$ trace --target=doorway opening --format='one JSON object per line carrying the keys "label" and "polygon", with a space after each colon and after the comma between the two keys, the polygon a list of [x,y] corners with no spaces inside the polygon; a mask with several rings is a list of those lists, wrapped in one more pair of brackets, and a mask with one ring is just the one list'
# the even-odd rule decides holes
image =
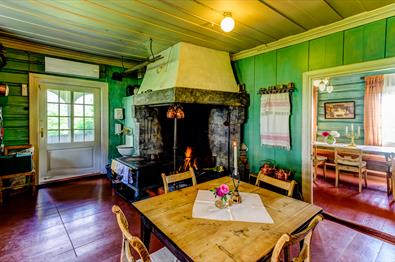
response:
{"label": "doorway opening", "polygon": [[[324,211],[337,217],[389,234],[395,235],[395,225],[394,220],[395,206],[393,194],[393,176],[391,171],[395,148],[390,149],[391,145],[374,146],[370,143],[365,143],[369,131],[363,127],[366,120],[366,112],[365,89],[365,78],[370,76],[395,74],[394,58],[375,61],[309,72],[304,74],[304,88],[303,105],[309,113],[303,117],[303,170],[302,174],[304,195],[306,200],[323,207]],[[356,150],[360,156],[360,162],[347,170],[342,170],[342,157],[358,161],[356,157],[350,155],[350,150]],[[359,177],[359,172],[351,172],[357,171],[360,166],[362,170],[361,183]],[[336,142],[326,140],[328,136],[333,136]],[[365,185],[364,176],[367,172],[367,188]],[[345,149],[347,155],[341,155]],[[336,175],[336,166],[338,170],[339,176]],[[386,107],[383,103],[379,107]],[[357,146],[351,146],[352,142]],[[307,156],[312,156],[309,160]]]}

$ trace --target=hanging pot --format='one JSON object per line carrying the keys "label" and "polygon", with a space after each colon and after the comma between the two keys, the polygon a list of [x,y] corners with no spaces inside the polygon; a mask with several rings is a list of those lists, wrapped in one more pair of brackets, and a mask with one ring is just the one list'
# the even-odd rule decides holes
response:
{"label": "hanging pot", "polygon": [[9,89],[7,84],[0,84],[0,96],[8,96],[9,92]]}

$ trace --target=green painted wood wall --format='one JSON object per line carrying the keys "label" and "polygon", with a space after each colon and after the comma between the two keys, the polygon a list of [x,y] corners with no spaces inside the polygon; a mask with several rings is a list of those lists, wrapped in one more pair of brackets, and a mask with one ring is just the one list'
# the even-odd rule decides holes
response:
{"label": "green painted wood wall", "polygon": [[[264,159],[274,159],[280,166],[292,169],[296,172],[296,179],[300,181],[301,167],[301,141],[302,97],[302,74],[307,71],[378,59],[395,56],[395,16],[351,29],[308,41],[295,45],[236,61],[235,66],[239,81],[246,84],[247,91],[251,96],[251,103],[248,109],[248,118],[244,128],[244,141],[249,147],[248,156],[252,171],[256,172]],[[292,102],[291,131],[291,139],[292,147],[291,151],[260,145],[259,133],[260,127],[259,117],[260,105],[260,96],[256,94],[259,88],[290,82],[294,82],[297,90],[293,94]]]}
{"label": "green painted wood wall", "polygon": [[[321,134],[324,131],[339,131],[340,137],[335,139],[340,143],[349,143],[350,139],[345,136],[345,126],[348,125],[350,130],[351,123],[353,123],[356,132],[358,127],[361,129],[361,138],[354,140],[358,144],[363,144],[364,138],[363,126],[364,110],[364,82],[361,78],[361,75],[352,75],[329,79],[334,88],[333,93],[319,92],[318,95],[318,103],[317,126],[317,141],[323,141]],[[328,102],[343,102],[346,101],[355,101],[355,119],[325,119],[325,115],[324,104]]]}
{"label": "green painted wood wall", "polygon": [[[28,76],[29,72],[34,73],[44,73],[44,55],[32,53],[14,49],[7,49],[8,63],[4,68],[0,69],[0,83],[8,83],[10,90],[10,95],[7,97],[0,97],[0,107],[3,107],[3,112],[5,132],[5,145],[12,145],[25,144],[29,143],[29,120],[28,97],[21,96],[21,84],[28,84]],[[137,80],[129,78],[125,78],[122,82],[111,80],[112,72],[120,72],[124,69],[117,67],[100,65],[100,77],[99,81],[109,82],[109,160],[113,157],[119,156],[116,147],[119,143],[119,136],[114,135],[113,114],[114,107],[122,107],[122,99],[126,94],[126,86],[130,84],[135,84]]]}

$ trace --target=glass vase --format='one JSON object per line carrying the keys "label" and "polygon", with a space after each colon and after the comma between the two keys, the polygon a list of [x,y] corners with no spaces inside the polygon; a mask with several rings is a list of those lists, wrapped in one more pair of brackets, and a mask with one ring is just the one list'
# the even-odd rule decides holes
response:
{"label": "glass vase", "polygon": [[215,199],[215,205],[217,208],[222,209],[226,208],[230,206],[230,202],[229,200],[225,201],[221,199],[217,199],[216,201]]}
{"label": "glass vase", "polygon": [[330,144],[331,145],[336,143],[336,138],[332,136],[328,136],[326,137],[325,137],[324,141],[328,144]]}

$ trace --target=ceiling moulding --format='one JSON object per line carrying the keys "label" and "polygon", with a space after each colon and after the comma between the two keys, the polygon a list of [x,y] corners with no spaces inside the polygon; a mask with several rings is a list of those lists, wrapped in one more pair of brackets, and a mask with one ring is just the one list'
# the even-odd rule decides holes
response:
{"label": "ceiling moulding", "polygon": [[[97,64],[110,65],[115,66],[122,67],[122,63],[121,58],[115,58],[97,55],[65,49],[32,42],[14,38],[2,36],[0,34],[0,42],[4,47],[10,48],[37,53],[45,55],[53,56],[57,57],[64,58]],[[125,68],[130,68],[139,63],[128,60],[124,60],[123,64]]]}
{"label": "ceiling moulding", "polygon": [[274,50],[293,45],[328,35],[334,33],[342,31],[383,19],[393,16],[395,16],[395,4],[392,4],[376,9],[358,14],[341,20],[327,25],[315,28],[299,34],[283,38],[277,41],[266,44],[260,45],[256,47],[250,49],[244,50],[232,55],[231,59],[234,61],[253,56],[268,52]]}

